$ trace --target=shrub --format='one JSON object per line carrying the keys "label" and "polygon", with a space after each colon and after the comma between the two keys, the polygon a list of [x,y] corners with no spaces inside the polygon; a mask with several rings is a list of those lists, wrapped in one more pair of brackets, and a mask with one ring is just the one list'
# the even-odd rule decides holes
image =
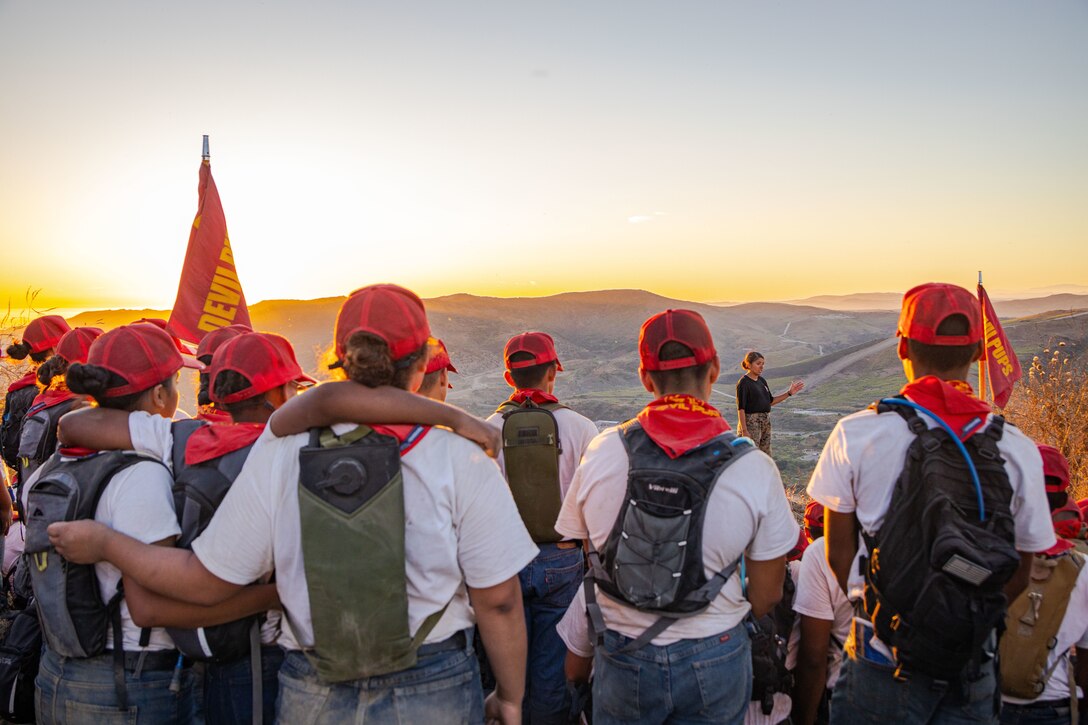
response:
{"label": "shrub", "polygon": [[1035,356],[1027,373],[1016,388],[1005,412],[1006,417],[1036,442],[1052,445],[1060,449],[1069,461],[1071,493],[1077,500],[1088,495],[1088,366],[1083,358],[1079,360],[1071,355],[1065,342],[1059,342],[1051,347],[1044,349],[1041,356]]}

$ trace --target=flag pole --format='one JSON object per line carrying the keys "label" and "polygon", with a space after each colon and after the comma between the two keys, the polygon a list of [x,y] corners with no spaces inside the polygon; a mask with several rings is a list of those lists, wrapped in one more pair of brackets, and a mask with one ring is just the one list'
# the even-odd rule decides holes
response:
{"label": "flag pole", "polygon": [[[987,355],[985,346],[986,342],[986,328],[985,307],[980,296],[979,302],[981,316],[983,324],[983,354],[979,360],[978,374],[979,396],[980,400],[986,401],[988,396]],[[978,270],[978,283],[979,291],[981,291],[983,283],[982,278],[982,271]]]}
{"label": "flag pole", "polygon": [[210,160],[209,145],[209,135],[203,135],[202,152],[202,159],[206,161]]}

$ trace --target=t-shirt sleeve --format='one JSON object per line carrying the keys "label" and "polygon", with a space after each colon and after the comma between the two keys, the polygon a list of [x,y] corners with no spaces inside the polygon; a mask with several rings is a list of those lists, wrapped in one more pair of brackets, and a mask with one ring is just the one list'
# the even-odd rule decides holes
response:
{"label": "t-shirt sleeve", "polygon": [[166,469],[157,463],[148,461],[137,464],[117,476],[110,482],[107,492],[110,502],[110,527],[143,543],[149,544],[181,534],[174,508],[172,494],[172,477]]}
{"label": "t-shirt sleeve", "polygon": [[[504,419],[500,413],[494,413],[484,420],[485,422],[497,429],[501,435]],[[495,459],[501,474],[505,479],[506,474],[505,470],[503,450],[500,448]]]}
{"label": "t-shirt sleeve", "polygon": [[574,598],[556,627],[557,633],[570,652],[578,656],[587,658],[594,656],[594,648],[586,608],[584,587],[580,587]]}
{"label": "t-shirt sleeve", "polygon": [[828,438],[818,460],[807,489],[808,495],[829,509],[838,513],[853,513],[856,509],[856,502],[853,487],[853,470],[849,457],[845,432],[840,421],[835,427]]}
{"label": "t-shirt sleeve", "polygon": [[747,388],[744,383],[745,379],[743,377],[738,380],[736,387],[736,397],[738,410],[744,410],[748,404],[748,393]]}
{"label": "t-shirt sleeve", "polygon": [[[580,464],[576,470],[562,505],[555,527],[556,531],[567,538],[584,540],[589,538],[589,533],[582,509],[585,497],[585,488],[601,476],[599,470],[607,459],[607,447],[610,437],[619,435],[616,429],[612,428],[601,433],[593,438],[590,442]],[[617,440],[616,445],[623,445]]]}
{"label": "t-shirt sleeve", "polygon": [[1016,429],[1008,431],[1010,449],[1007,458],[1007,470],[1015,493],[1010,507],[1014,518],[1015,543],[1017,550],[1026,553],[1035,553],[1047,550],[1056,543],[1050,511],[1045,491],[1042,459],[1035,444]]}
{"label": "t-shirt sleeve", "polygon": [[273,507],[279,505],[282,490],[270,484],[293,471],[297,479],[297,462],[292,468],[283,456],[298,454],[291,438],[274,438],[269,427],[256,442],[239,475],[230,488],[206,529],[192,544],[192,550],[207,570],[222,580],[239,585],[248,585],[273,569],[273,542],[274,524]]}
{"label": "t-shirt sleeve", "polygon": [[760,515],[757,522],[757,529],[746,553],[748,557],[756,561],[766,561],[786,554],[798,543],[799,527],[794,517],[776,466],[761,452],[755,451],[747,456],[761,456],[764,460],[756,462],[762,466],[758,476],[765,482],[763,499],[758,508]]}
{"label": "t-shirt sleeve", "polygon": [[825,556],[825,550],[822,546],[809,546],[803,554],[797,582],[793,608],[797,613],[825,621],[834,621],[835,615],[827,580],[822,571],[819,560]]}
{"label": "t-shirt sleeve", "polygon": [[151,455],[162,461],[168,466],[172,466],[172,452],[173,446],[172,421],[167,418],[142,411],[134,411],[128,415],[129,435],[132,441],[134,449]]}
{"label": "t-shirt sleeve", "polygon": [[452,457],[456,467],[454,524],[457,536],[457,557],[467,585],[476,589],[494,586],[514,576],[530,562],[538,552],[523,523],[508,487],[498,468],[476,445],[458,438],[453,444],[459,448]]}

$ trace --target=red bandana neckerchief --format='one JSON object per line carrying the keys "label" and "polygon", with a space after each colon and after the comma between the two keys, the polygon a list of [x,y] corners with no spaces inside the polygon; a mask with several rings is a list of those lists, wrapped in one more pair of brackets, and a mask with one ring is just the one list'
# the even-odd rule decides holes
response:
{"label": "red bandana neckerchief", "polygon": [[229,424],[233,423],[233,417],[226,411],[214,406],[201,406],[198,411],[197,420],[205,421],[215,424]]}
{"label": "red bandana neckerchief", "polygon": [[[403,457],[415,447],[431,429],[431,426],[420,426],[409,424],[399,424],[397,425],[372,425],[370,426],[375,432],[380,434],[394,437],[401,443],[402,447],[399,454]],[[413,439],[409,440],[409,435],[418,427],[422,428],[419,434]]]}
{"label": "red bandana neckerchief", "polygon": [[36,384],[37,380],[36,372],[30,372],[10,384],[8,388],[8,392],[13,392]]}
{"label": "red bandana neckerchief", "polygon": [[222,423],[201,426],[191,434],[185,450],[185,464],[195,465],[223,456],[250,445],[257,440],[265,429],[265,423]]}
{"label": "red bandana neckerchief", "polygon": [[45,408],[49,408],[73,399],[81,397],[66,388],[61,388],[49,388],[37,395],[32,402],[31,408],[41,405]]}
{"label": "red bandana neckerchief", "polygon": [[531,399],[534,404],[541,405],[548,403],[559,403],[558,398],[555,396],[538,389],[523,389],[517,391],[510,396],[509,400],[519,405],[527,399]]}
{"label": "red bandana neckerchief", "polygon": [[676,458],[716,436],[730,430],[730,426],[713,406],[692,396],[678,394],[665,396],[651,402],[638,414],[637,419],[650,438],[672,458]]}
{"label": "red bandana neckerchief", "polygon": [[991,405],[975,397],[973,390],[966,382],[954,380],[948,381],[929,375],[907,384],[901,389],[901,393],[914,402],[926,408],[942,418],[957,434],[961,440],[966,440],[977,431],[982,430],[987,417],[992,412]]}

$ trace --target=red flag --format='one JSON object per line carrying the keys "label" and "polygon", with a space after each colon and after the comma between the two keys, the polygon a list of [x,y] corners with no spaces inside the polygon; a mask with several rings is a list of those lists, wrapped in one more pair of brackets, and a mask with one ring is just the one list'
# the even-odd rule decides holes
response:
{"label": "red flag", "polygon": [[[978,284],[978,295],[982,308],[985,342],[984,361],[994,404],[1003,409],[1008,402],[1014,383],[1022,377],[1021,366],[1002,328],[989,298],[983,286]],[[980,389],[980,395],[985,395],[985,391]]]}
{"label": "red flag", "polygon": [[185,340],[196,344],[208,331],[234,324],[251,324],[245,299],[235,266],[221,203],[210,169],[210,162],[205,157],[199,171],[198,210],[193,222],[177,294],[168,325],[170,332]]}

